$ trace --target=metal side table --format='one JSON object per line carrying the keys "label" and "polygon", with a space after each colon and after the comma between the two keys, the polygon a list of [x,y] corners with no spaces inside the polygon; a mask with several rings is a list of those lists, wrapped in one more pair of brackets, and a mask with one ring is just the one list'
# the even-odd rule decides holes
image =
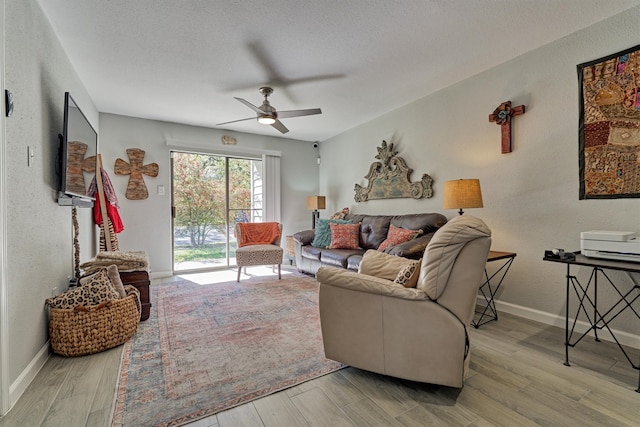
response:
{"label": "metal side table", "polygon": [[498,320],[498,314],[495,305],[494,298],[512,264],[517,254],[512,252],[490,251],[487,258],[487,263],[497,261],[503,260],[504,262],[501,267],[490,276],[485,267],[484,274],[485,280],[480,286],[479,291],[484,297],[486,304],[482,310],[476,310],[476,315],[471,323],[476,329],[489,322]]}

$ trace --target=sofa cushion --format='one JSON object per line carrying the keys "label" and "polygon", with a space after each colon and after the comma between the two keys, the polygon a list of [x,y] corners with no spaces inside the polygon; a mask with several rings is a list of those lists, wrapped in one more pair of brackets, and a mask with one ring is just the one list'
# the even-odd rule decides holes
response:
{"label": "sofa cushion", "polygon": [[382,242],[386,239],[392,217],[385,215],[356,215],[350,214],[345,217],[355,223],[360,223],[360,247],[365,250],[370,249],[377,249]]}
{"label": "sofa cushion", "polygon": [[437,213],[422,213],[418,214],[414,214],[396,215],[391,218],[390,224],[400,228],[416,230],[421,229],[425,235],[426,234],[434,232],[444,225],[447,221],[447,219],[444,215]]}
{"label": "sofa cushion", "polygon": [[348,265],[348,260],[351,256],[360,254],[362,250],[338,249],[333,249],[331,250],[323,250],[321,253],[320,260],[323,265],[344,268],[342,269],[346,269]]}
{"label": "sofa cushion", "polygon": [[478,218],[468,215],[460,215],[450,220],[436,232],[426,248],[422,262],[420,274],[417,287],[426,292],[430,299],[437,300],[445,289],[454,263],[460,251],[470,241],[478,238],[491,236],[491,231],[483,221]]}
{"label": "sofa cushion", "polygon": [[344,224],[330,223],[331,237],[331,242],[329,246],[330,249],[359,249],[359,230],[360,224]]}
{"label": "sofa cushion", "polygon": [[316,223],[316,227],[313,240],[312,245],[319,248],[328,248],[331,243],[331,238],[330,223],[334,223],[343,224],[352,223],[352,221],[346,220],[317,219]]}
{"label": "sofa cushion", "polygon": [[413,239],[419,235],[422,234],[422,230],[411,230],[397,227],[391,224],[388,233],[387,237],[380,245],[376,250],[383,251],[392,246],[406,242]]}
{"label": "sofa cushion", "polygon": [[391,255],[375,250],[368,250],[364,254],[360,263],[358,273],[368,275],[393,281],[397,278],[398,274],[403,268],[416,262],[415,260],[411,260]]}
{"label": "sofa cushion", "polygon": [[317,248],[313,246],[309,245],[306,245],[301,247],[301,255],[302,257],[319,261],[322,253],[322,248]]}
{"label": "sofa cushion", "polygon": [[355,254],[350,256],[347,261],[347,269],[350,271],[356,272],[360,269],[359,268],[363,255],[362,253],[358,253],[360,254]]}

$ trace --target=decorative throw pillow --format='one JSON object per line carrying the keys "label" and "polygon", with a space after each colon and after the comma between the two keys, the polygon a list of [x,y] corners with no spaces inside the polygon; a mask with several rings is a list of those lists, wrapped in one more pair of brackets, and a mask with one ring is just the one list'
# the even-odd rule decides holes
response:
{"label": "decorative throw pillow", "polygon": [[313,241],[311,245],[315,247],[322,248],[328,248],[331,243],[331,233],[329,223],[345,224],[349,224],[353,222],[346,220],[317,219],[316,224],[315,232]]}
{"label": "decorative throw pillow", "polygon": [[79,306],[86,306],[97,305],[104,302],[120,298],[119,294],[113,287],[107,274],[106,269],[102,269],[90,276],[85,277],[80,280],[81,286],[69,290],[55,297],[45,300],[51,308],[72,309]]}
{"label": "decorative throw pillow", "polygon": [[421,260],[414,262],[407,265],[400,270],[395,278],[394,282],[407,288],[415,288],[418,280],[420,269]]}
{"label": "decorative throw pillow", "polygon": [[127,295],[122,281],[120,277],[117,265],[114,264],[107,267],[106,270],[109,279],[113,287],[120,296],[120,298],[125,298]]}
{"label": "decorative throw pillow", "polygon": [[364,254],[360,263],[358,273],[385,279],[393,282],[397,277],[399,272],[408,265],[415,263],[417,261],[397,256],[391,255],[371,249]]}
{"label": "decorative throw pillow", "polygon": [[86,293],[82,287],[78,287],[69,290],[63,293],[52,298],[46,300],[47,305],[52,308],[65,309],[72,309],[78,306],[85,306],[92,305],[91,301],[87,300]]}
{"label": "decorative throw pillow", "polygon": [[390,225],[387,237],[378,247],[378,251],[383,251],[388,248],[408,241],[413,239],[419,235],[422,234],[422,230],[411,230],[393,226],[395,225]]}
{"label": "decorative throw pillow", "polygon": [[330,223],[331,237],[331,242],[328,248],[335,249],[359,249],[359,230],[360,224],[342,224]]}
{"label": "decorative throw pillow", "polygon": [[335,213],[328,218],[330,219],[344,219],[349,213],[349,209],[350,208],[346,207],[341,210]]}
{"label": "decorative throw pillow", "polygon": [[94,300],[92,305],[96,305],[108,300],[119,299],[120,295],[115,289],[112,284],[107,273],[107,269],[103,268],[94,274],[80,279],[80,288],[85,290],[86,300]]}

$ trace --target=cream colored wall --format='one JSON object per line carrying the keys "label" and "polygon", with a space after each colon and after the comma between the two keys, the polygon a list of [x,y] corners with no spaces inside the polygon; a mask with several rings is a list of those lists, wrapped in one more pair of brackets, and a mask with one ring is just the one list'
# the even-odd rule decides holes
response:
{"label": "cream colored wall", "polygon": [[[121,250],[145,250],[149,253],[151,271],[154,277],[169,275],[172,270],[172,224],[170,215],[171,195],[170,148],[166,141],[179,141],[178,150],[201,152],[217,152],[228,153],[236,147],[240,155],[248,152],[281,152],[281,210],[284,236],[310,227],[310,214],[306,209],[306,196],[318,193],[318,179],[317,150],[308,142],[276,137],[255,135],[198,127],[100,113],[101,137],[101,150],[104,164],[116,191],[120,206],[119,211],[126,229],[117,236]],[[150,194],[147,200],[129,200],[124,196],[129,176],[116,176],[113,172],[114,161],[119,157],[127,161],[126,148],[140,148],[145,150],[144,164],[156,162],[160,166],[157,178],[143,177]],[[223,146],[221,139],[224,134],[237,138],[237,146]],[[158,184],[165,187],[165,196],[157,195]]]}
{"label": "cream colored wall", "polygon": [[[498,296],[500,308],[550,323],[560,324],[560,317],[564,312],[564,266],[542,262],[544,250],[557,247],[578,251],[580,231],[593,229],[640,230],[639,199],[593,200],[578,200],[578,91],[577,64],[596,59],[636,45],[640,26],[640,6],[538,49],[321,143],[320,190],[328,196],[329,212],[347,206],[356,212],[381,213],[440,212],[443,181],[462,178],[480,178],[485,208],[466,211],[485,220],[493,231],[493,249],[513,251],[518,254]],[[354,183],[366,184],[364,177],[383,139],[395,143],[400,155],[414,171],[411,179],[418,180],[423,173],[429,173],[435,181],[433,198],[424,200],[399,199],[354,203]],[[502,101],[526,106],[526,114],[515,118],[513,125],[514,150],[509,154],[500,154],[500,127],[488,121],[488,116]],[[624,317],[614,323],[617,328],[636,335],[640,332],[640,323]],[[628,289],[632,284],[625,275],[612,273]],[[579,268],[579,279],[586,279],[589,271]],[[456,215],[455,211],[445,211],[448,218]],[[611,290],[601,285],[604,294]]]}
{"label": "cream colored wall", "polygon": [[[51,297],[54,286],[60,292],[66,290],[68,278],[73,272],[71,208],[58,206],[56,199],[58,183],[54,165],[58,146],[58,133],[62,132],[64,99],[64,92],[69,90],[97,130],[98,114],[39,6],[35,0],[6,1],[5,18],[5,87],[13,92],[15,105],[13,115],[5,121],[6,125],[7,227],[7,248],[8,328],[8,372],[12,402],[29,382],[48,352],[47,314],[44,305],[45,298]],[[93,256],[93,244],[90,237],[89,212],[85,209],[80,212],[82,252],[84,259]],[[32,166],[27,166],[27,147],[31,147],[35,153]]]}

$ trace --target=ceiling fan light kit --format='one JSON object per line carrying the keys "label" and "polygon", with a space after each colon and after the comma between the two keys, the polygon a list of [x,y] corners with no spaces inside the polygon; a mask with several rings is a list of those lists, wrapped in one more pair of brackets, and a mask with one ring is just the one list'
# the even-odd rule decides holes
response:
{"label": "ceiling fan light kit", "polygon": [[272,116],[266,115],[262,115],[257,118],[257,119],[259,123],[267,125],[271,125],[275,123],[276,120],[277,119]]}
{"label": "ceiling fan light kit", "polygon": [[[282,111],[278,113],[274,107],[270,105],[268,98],[274,91],[271,87],[264,86],[259,89],[259,92],[264,96],[264,100],[261,106],[258,107],[241,98],[236,97],[234,98],[251,109],[257,114],[256,118],[259,123],[272,126],[277,130],[284,134],[290,132],[278,118],[290,118],[310,115],[321,114],[322,112],[320,108]],[[253,119],[253,117],[242,119],[216,124],[218,126]]]}

